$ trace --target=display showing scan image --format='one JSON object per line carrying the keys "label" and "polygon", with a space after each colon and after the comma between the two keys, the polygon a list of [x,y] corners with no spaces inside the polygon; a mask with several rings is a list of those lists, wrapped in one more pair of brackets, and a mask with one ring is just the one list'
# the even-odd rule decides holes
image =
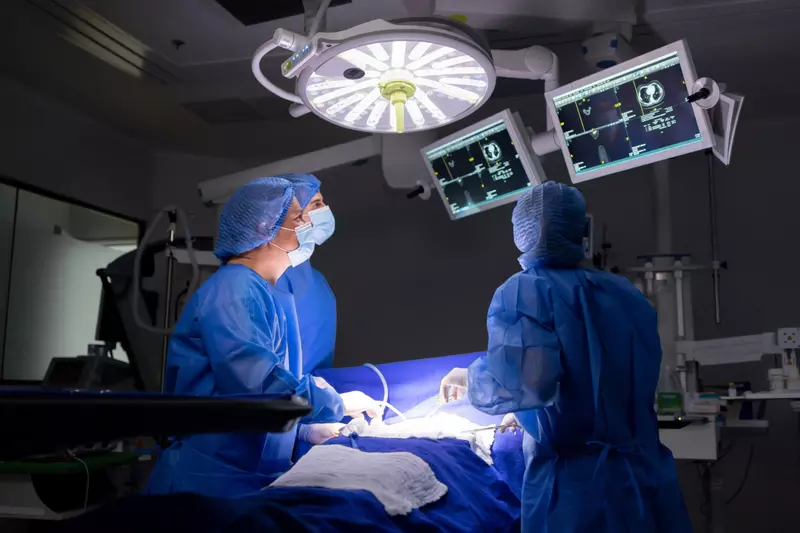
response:
{"label": "display showing scan image", "polygon": [[532,186],[531,181],[523,166],[520,156],[503,120],[471,133],[426,154],[442,190],[447,204],[454,216],[464,215],[472,209],[496,201]]}
{"label": "display showing scan image", "polygon": [[687,100],[690,93],[683,76],[678,53],[672,53],[666,56],[554,98],[553,99],[576,176],[603,166],[616,164],[648,154],[660,152],[703,140],[691,105]]}

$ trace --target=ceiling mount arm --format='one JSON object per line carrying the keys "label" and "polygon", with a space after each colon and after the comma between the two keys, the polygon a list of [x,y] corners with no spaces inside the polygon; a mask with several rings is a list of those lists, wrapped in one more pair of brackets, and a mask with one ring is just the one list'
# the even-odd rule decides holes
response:
{"label": "ceiling mount arm", "polygon": [[[304,0],[303,3],[307,11],[305,23],[306,23],[306,28],[305,28],[308,39],[310,39],[322,29],[323,31],[326,21],[326,13],[331,3],[331,0]],[[311,18],[311,9],[316,9],[315,14]]]}
{"label": "ceiling mount arm", "polygon": [[266,77],[262,71],[261,66],[261,61],[268,53],[277,48],[283,48],[291,51],[295,51],[301,48],[304,42],[304,38],[298,34],[278,28],[275,32],[272,38],[260,46],[256,51],[253,57],[251,64],[252,73],[256,79],[261,85],[274,94],[286,100],[302,106],[304,105],[300,97],[277,86]]}
{"label": "ceiling mount arm", "polygon": [[[537,45],[524,49],[511,51],[505,50],[491,50],[497,77],[538,80],[543,80],[545,93],[559,87],[559,65],[557,56],[547,48]],[[547,130],[552,129],[553,125],[548,112],[547,115]]]}

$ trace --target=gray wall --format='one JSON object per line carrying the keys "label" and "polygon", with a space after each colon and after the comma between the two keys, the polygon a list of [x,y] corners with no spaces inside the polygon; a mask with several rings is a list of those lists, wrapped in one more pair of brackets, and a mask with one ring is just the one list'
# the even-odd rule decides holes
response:
{"label": "gray wall", "polygon": [[152,151],[143,145],[79,112],[14,81],[0,76],[0,174],[43,189],[126,215],[145,218],[150,211],[150,195],[153,164]]}

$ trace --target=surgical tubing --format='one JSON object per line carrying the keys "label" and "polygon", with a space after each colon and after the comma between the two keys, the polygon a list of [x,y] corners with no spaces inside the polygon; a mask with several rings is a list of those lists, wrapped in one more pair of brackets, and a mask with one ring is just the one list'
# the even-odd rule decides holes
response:
{"label": "surgical tubing", "polygon": [[385,378],[380,370],[374,365],[370,363],[366,363],[362,366],[365,366],[373,370],[378,376],[382,384],[384,393],[383,401],[376,402],[382,407],[389,409],[399,416],[404,422],[407,418],[398,410],[395,407],[388,403],[388,385]]}

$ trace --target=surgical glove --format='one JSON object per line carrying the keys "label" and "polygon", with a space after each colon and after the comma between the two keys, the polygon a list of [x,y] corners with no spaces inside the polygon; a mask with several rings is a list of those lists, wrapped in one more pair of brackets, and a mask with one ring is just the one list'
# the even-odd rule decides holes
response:
{"label": "surgical glove", "polygon": [[360,391],[353,391],[340,394],[344,407],[344,415],[355,418],[362,417],[364,413],[371,418],[381,418],[383,410],[376,401]]}
{"label": "surgical glove", "polygon": [[310,424],[301,426],[299,436],[302,441],[315,445],[323,444],[326,441],[339,436],[341,432],[345,427],[345,424],[341,423],[321,423],[319,424]]}
{"label": "surgical glove", "polygon": [[501,424],[503,426],[500,430],[501,433],[505,433],[506,430],[512,431],[515,435],[518,428],[521,429],[517,420],[513,413],[508,413],[503,417]]}
{"label": "surgical glove", "polygon": [[315,376],[310,376],[312,377],[314,382],[317,386],[318,387],[322,389],[333,388],[324,378],[319,377]]}
{"label": "surgical glove", "polygon": [[454,368],[443,378],[440,384],[439,399],[442,402],[448,402],[458,400],[467,396],[467,390],[468,370],[465,368]]}

